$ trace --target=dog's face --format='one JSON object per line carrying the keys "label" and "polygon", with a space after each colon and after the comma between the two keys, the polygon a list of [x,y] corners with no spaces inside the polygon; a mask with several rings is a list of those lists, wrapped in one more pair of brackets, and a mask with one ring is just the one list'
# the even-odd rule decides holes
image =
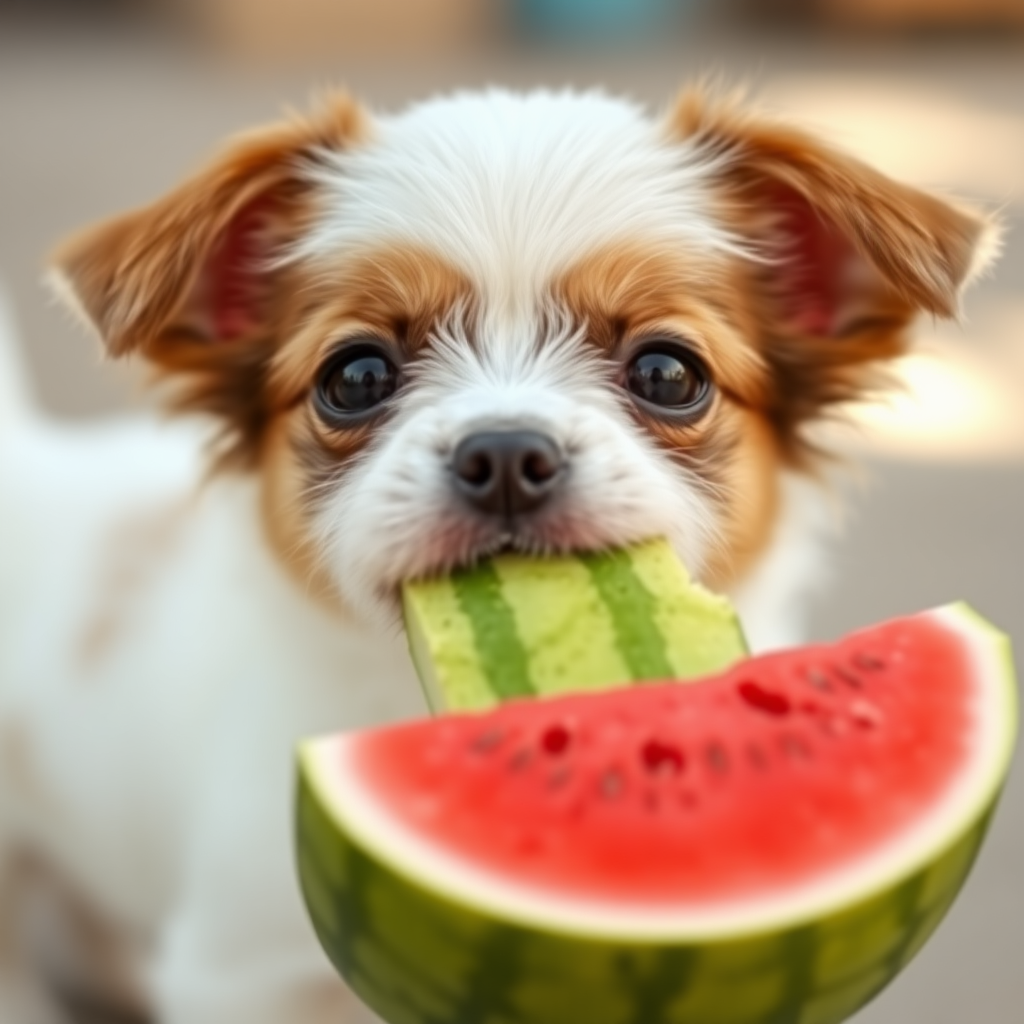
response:
{"label": "dog's face", "polygon": [[773,535],[780,467],[807,467],[813,421],[870,385],[874,366],[902,350],[904,329],[919,310],[951,315],[986,234],[982,220],[888,180],[798,133],[689,96],[658,122],[625,103],[594,95],[490,93],[435,101],[375,122],[343,97],[315,120],[264,130],[240,141],[198,176],[158,204],[85,233],[68,244],[57,261],[68,290],[116,355],[139,349],[181,384],[180,402],[224,417],[227,460],[263,473],[268,526],[282,557],[355,609],[391,612],[401,580],[451,568],[498,549],[591,549],[665,533],[693,569],[720,587],[739,580]]}

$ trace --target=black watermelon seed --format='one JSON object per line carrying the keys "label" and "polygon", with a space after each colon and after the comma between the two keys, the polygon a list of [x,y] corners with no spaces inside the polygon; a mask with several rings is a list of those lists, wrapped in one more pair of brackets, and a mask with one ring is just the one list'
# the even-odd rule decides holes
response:
{"label": "black watermelon seed", "polygon": [[737,689],[742,699],[751,706],[762,712],[776,716],[788,715],[791,709],[790,701],[782,694],[761,687],[758,683],[751,681],[745,681],[738,684]]}
{"label": "black watermelon seed", "polygon": [[878,671],[883,669],[887,666],[884,660],[877,656],[866,652],[857,652],[852,659],[856,667],[868,671]]}
{"label": "black watermelon seed", "polygon": [[504,734],[502,730],[498,729],[489,729],[474,739],[471,745],[471,749],[475,752],[483,754],[488,753],[500,745],[504,738]]}
{"label": "black watermelon seed", "polygon": [[726,750],[720,743],[712,742],[707,747],[705,753],[708,764],[713,771],[717,774],[724,774],[728,773],[730,766],[730,759]]}
{"label": "black watermelon seed", "polygon": [[532,759],[532,753],[529,749],[523,748],[514,753],[509,762],[509,768],[513,771],[520,771],[526,768]]}
{"label": "black watermelon seed", "polygon": [[841,665],[834,665],[833,670],[834,674],[844,683],[851,688],[860,690],[863,686],[863,682],[855,673]]}
{"label": "black watermelon seed", "polygon": [[599,782],[599,789],[600,795],[606,799],[613,800],[621,796],[625,788],[624,781],[620,772],[615,769],[610,769],[604,773]]}
{"label": "black watermelon seed", "polygon": [[546,728],[541,737],[541,745],[545,752],[552,755],[558,755],[566,751],[570,745],[571,737],[568,729],[563,724],[556,724]]}
{"label": "black watermelon seed", "polygon": [[832,691],[832,686],[827,677],[820,669],[812,667],[806,670],[805,675],[810,684],[817,689],[824,691]]}
{"label": "black watermelon seed", "polygon": [[568,783],[572,777],[572,773],[568,768],[563,766],[552,772],[548,779],[547,785],[549,790],[555,791],[564,788]]}

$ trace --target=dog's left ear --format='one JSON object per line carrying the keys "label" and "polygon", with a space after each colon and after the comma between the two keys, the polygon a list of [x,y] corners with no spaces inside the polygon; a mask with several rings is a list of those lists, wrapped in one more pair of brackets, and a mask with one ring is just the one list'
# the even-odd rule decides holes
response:
{"label": "dog's left ear", "polygon": [[267,366],[274,353],[284,304],[293,290],[285,282],[288,252],[315,213],[317,168],[331,153],[351,146],[366,134],[366,116],[348,96],[334,95],[312,116],[271,125],[236,138],[189,180],[153,204],[84,230],[55,252],[52,279],[58,294],[94,328],[111,356],[139,353],[179,383],[176,406],[212,413],[221,419],[229,454],[240,453],[245,443],[258,441],[267,416],[264,389]]}
{"label": "dog's left ear", "polygon": [[348,146],[364,132],[363,113],[347,96],[337,95],[312,117],[274,124],[237,137],[192,178],[155,203],[91,227],[66,241],[54,254],[52,279],[58,293],[96,329],[109,353],[118,356],[137,351],[157,360],[169,347],[236,342],[262,330],[276,263],[308,214],[313,168],[325,153]]}

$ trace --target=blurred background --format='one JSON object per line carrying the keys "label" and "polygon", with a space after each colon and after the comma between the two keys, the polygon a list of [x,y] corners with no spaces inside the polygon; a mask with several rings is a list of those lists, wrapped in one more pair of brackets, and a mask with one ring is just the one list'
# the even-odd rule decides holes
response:
{"label": "blurred background", "polygon": [[[1024,646],[1024,306],[1024,0],[0,0],[0,279],[11,294],[41,398],[54,415],[91,418],[146,401],[136,370],[102,365],[98,351],[51,304],[38,282],[49,246],[80,224],[155,197],[201,160],[224,135],[301,105],[325,83],[344,83],[373,107],[388,109],[436,91],[490,84],[599,86],[659,106],[686,80],[711,73],[728,82],[745,82],[762,104],[807,123],[894,175],[1000,210],[1008,230],[1002,263],[970,294],[962,326],[922,324],[920,349],[899,367],[904,390],[891,401],[861,409],[835,440],[864,470],[848,476],[854,510],[811,625],[822,638],[880,618],[963,596],[1010,632]],[[992,839],[969,887],[943,929],[903,977],[857,1018],[857,1024],[1019,1024],[1024,1014],[1024,768],[1019,764]]]}

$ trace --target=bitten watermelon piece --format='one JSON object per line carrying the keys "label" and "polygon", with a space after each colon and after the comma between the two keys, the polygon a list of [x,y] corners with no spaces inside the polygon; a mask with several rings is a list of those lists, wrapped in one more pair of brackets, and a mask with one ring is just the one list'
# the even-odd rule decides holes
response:
{"label": "bitten watermelon piece", "polygon": [[625,549],[543,558],[507,554],[447,577],[406,584],[403,590],[405,619],[411,652],[431,707],[436,711],[485,708],[509,698],[598,689],[638,681],[670,677],[682,680],[723,668],[748,653],[739,620],[728,601],[692,582],[667,541],[655,540]]}
{"label": "bitten watermelon piece", "polygon": [[965,606],[955,605],[868,629],[838,642],[749,659],[712,678],[508,703],[487,713],[456,715],[310,742],[301,749],[299,852],[303,888],[319,936],[339,971],[366,1002],[392,1024],[628,1024],[834,1024],[855,1011],[898,973],[937,926],[968,874],[1008,770],[1016,729],[1016,691],[1007,639]]}

